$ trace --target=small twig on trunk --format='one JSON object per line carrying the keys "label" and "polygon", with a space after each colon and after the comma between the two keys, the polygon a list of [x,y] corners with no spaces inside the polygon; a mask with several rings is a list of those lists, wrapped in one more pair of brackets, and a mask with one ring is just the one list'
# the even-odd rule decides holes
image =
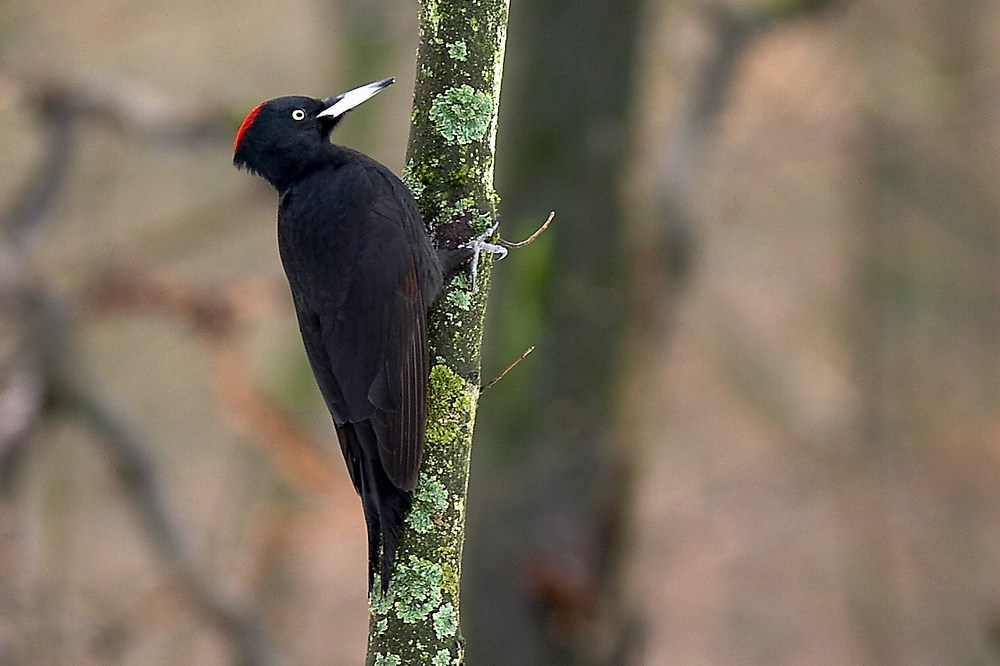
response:
{"label": "small twig on trunk", "polygon": [[480,395],[484,392],[500,381],[503,377],[522,361],[531,353],[535,350],[535,346],[531,346],[512,362],[497,376],[485,385],[480,388]]}
{"label": "small twig on trunk", "polygon": [[532,243],[548,228],[554,217],[556,211],[551,211],[544,223],[533,233],[529,237],[522,241],[518,242],[512,242],[499,238],[497,242],[506,248],[513,249],[524,247]]}

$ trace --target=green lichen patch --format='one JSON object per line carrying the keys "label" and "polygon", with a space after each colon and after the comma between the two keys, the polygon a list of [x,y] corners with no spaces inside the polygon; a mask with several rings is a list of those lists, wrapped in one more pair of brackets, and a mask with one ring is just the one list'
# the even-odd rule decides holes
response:
{"label": "green lichen patch", "polygon": [[426,161],[409,162],[404,168],[402,178],[407,185],[412,190],[419,187],[422,193],[424,187],[433,186],[436,176],[435,169],[437,165],[436,161]]}
{"label": "green lichen patch", "polygon": [[458,630],[458,615],[452,603],[448,602],[441,606],[433,615],[433,624],[435,632],[438,638],[442,640],[456,635]]}
{"label": "green lichen patch", "polygon": [[404,623],[412,624],[427,618],[442,602],[441,584],[443,579],[443,573],[441,565],[410,555],[403,565],[399,566],[393,577],[395,615]]}
{"label": "green lichen patch", "polygon": [[467,415],[472,412],[478,389],[445,365],[438,364],[433,367],[430,374],[430,390],[431,398],[428,402],[428,414],[427,437],[429,442],[444,445],[453,445],[461,436],[462,426],[466,424]]}
{"label": "green lichen patch", "polygon": [[402,181],[410,191],[415,199],[420,199],[421,196],[425,188],[425,182],[418,177],[414,172],[412,167],[409,163],[403,170],[401,174],[401,179]]}
{"label": "green lichen patch", "polygon": [[466,83],[461,86],[450,88],[436,96],[431,105],[429,115],[435,127],[446,140],[462,145],[471,143],[484,137],[489,128],[493,107],[490,96],[474,89]]}
{"label": "green lichen patch", "polygon": [[448,302],[460,309],[465,310],[469,310],[471,305],[471,294],[467,291],[455,290],[449,292],[447,296]]}
{"label": "green lichen patch", "polygon": [[467,46],[464,40],[459,40],[459,41],[451,43],[447,45],[449,55],[454,59],[460,61],[465,61],[467,57]]}
{"label": "green lichen patch", "polygon": [[[485,257],[475,292],[466,270],[448,284],[447,290],[428,318],[433,364],[429,379],[427,436],[420,479],[400,544],[390,590],[383,596],[377,581],[370,599],[371,611],[368,663],[383,666],[423,665],[458,666],[465,662],[459,617],[459,597],[466,488],[476,404],[479,398],[479,355],[491,260]],[[417,198],[424,222],[430,231],[451,224],[435,236],[444,248],[466,235],[466,224],[478,236],[494,223],[496,198],[493,181],[496,98],[501,70],[503,29],[509,0],[468,3],[420,0],[420,39],[411,141],[403,181]]]}
{"label": "green lichen patch", "polygon": [[443,575],[442,588],[454,598],[459,598],[460,580],[460,555],[457,555],[454,563],[459,566],[459,570],[445,563],[442,567]]}
{"label": "green lichen patch", "polygon": [[435,524],[435,517],[443,513],[448,508],[448,492],[445,486],[437,478],[421,476],[415,494],[413,506],[407,518],[407,523],[417,532],[423,534],[429,532]]}
{"label": "green lichen patch", "polygon": [[444,181],[450,186],[454,188],[462,188],[468,183],[469,177],[469,169],[463,166],[448,173]]}
{"label": "green lichen patch", "polygon": [[394,585],[391,585],[389,591],[385,594],[381,594],[380,575],[377,571],[373,583],[373,588],[369,595],[369,604],[372,615],[377,616],[385,616],[391,610],[392,602],[394,598],[393,591]]}
{"label": "green lichen patch", "polygon": [[486,230],[493,222],[493,214],[488,211],[481,211],[472,197],[463,197],[450,204],[444,205],[434,217],[433,223],[435,227],[458,221],[464,221],[469,224],[474,231],[478,233]]}
{"label": "green lichen patch", "polygon": [[425,0],[421,5],[423,9],[420,19],[420,24],[421,32],[429,31],[429,34],[436,34],[440,29],[440,22],[441,16],[437,0]]}
{"label": "green lichen patch", "polygon": [[443,206],[437,215],[434,221],[436,226],[440,226],[456,220],[470,216],[475,206],[474,200],[469,197],[464,197],[451,204]]}

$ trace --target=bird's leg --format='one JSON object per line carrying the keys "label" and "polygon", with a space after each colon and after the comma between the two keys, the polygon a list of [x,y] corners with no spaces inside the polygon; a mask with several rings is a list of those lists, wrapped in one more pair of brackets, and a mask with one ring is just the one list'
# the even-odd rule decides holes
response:
{"label": "bird's leg", "polygon": [[461,237],[469,238],[467,234],[472,230],[466,222],[460,222],[449,225],[449,229],[439,229],[439,241],[446,247],[440,247],[437,251],[439,261],[446,281],[458,274],[468,263],[472,278],[472,287],[475,291],[479,257],[482,252],[498,254],[500,259],[504,258],[507,254],[507,249],[500,245],[488,241],[496,231],[499,223],[495,224],[482,234],[469,240],[465,240]]}
{"label": "bird's leg", "polygon": [[472,251],[470,270],[472,278],[472,290],[476,291],[478,265],[479,259],[482,252],[498,255],[498,260],[501,260],[507,256],[508,252],[507,248],[489,241],[498,228],[499,222],[496,222],[482,234],[460,246],[460,249],[466,249]]}
{"label": "bird's leg", "polygon": [[437,257],[442,270],[444,281],[446,283],[461,272],[470,261],[472,257],[472,252],[469,248],[460,247],[451,249],[441,248],[437,249]]}

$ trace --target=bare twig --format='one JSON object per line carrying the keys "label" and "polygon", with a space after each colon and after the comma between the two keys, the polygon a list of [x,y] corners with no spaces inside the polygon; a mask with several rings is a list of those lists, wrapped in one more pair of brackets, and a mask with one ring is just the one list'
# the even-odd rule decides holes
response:
{"label": "bare twig", "polygon": [[512,362],[497,376],[485,385],[480,388],[480,393],[482,393],[497,383],[518,364],[526,358],[529,354],[533,352],[535,348],[534,346],[530,346],[518,357]]}
{"label": "bare twig", "polygon": [[524,247],[532,243],[548,228],[554,217],[556,211],[551,211],[544,223],[533,233],[529,237],[522,241],[518,242],[513,242],[507,241],[502,238],[498,238],[497,243],[509,249],[514,249]]}

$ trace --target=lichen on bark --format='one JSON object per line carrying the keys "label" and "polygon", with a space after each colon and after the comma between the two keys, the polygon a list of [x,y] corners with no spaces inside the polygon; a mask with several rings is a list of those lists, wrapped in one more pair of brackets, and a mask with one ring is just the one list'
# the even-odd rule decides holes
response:
{"label": "lichen on bark", "polygon": [[460,144],[468,144],[476,140],[481,140],[487,132],[491,118],[492,106],[490,96],[466,84],[448,89],[435,97],[429,111],[430,117],[437,129],[447,141]]}
{"label": "lichen on bark", "polygon": [[[466,499],[473,430],[480,385],[480,352],[491,261],[481,260],[475,291],[466,275],[452,278],[428,316],[432,366],[429,381],[427,441],[413,508],[403,531],[389,592],[382,597],[377,584],[372,596],[367,665],[412,664],[456,665],[464,663],[464,645],[460,627],[460,585]],[[509,0],[424,0],[420,7],[420,36],[410,137],[403,179],[418,201],[425,222],[433,236],[439,226],[464,221],[476,233],[482,233],[496,221],[498,198],[493,188],[494,149]]]}

